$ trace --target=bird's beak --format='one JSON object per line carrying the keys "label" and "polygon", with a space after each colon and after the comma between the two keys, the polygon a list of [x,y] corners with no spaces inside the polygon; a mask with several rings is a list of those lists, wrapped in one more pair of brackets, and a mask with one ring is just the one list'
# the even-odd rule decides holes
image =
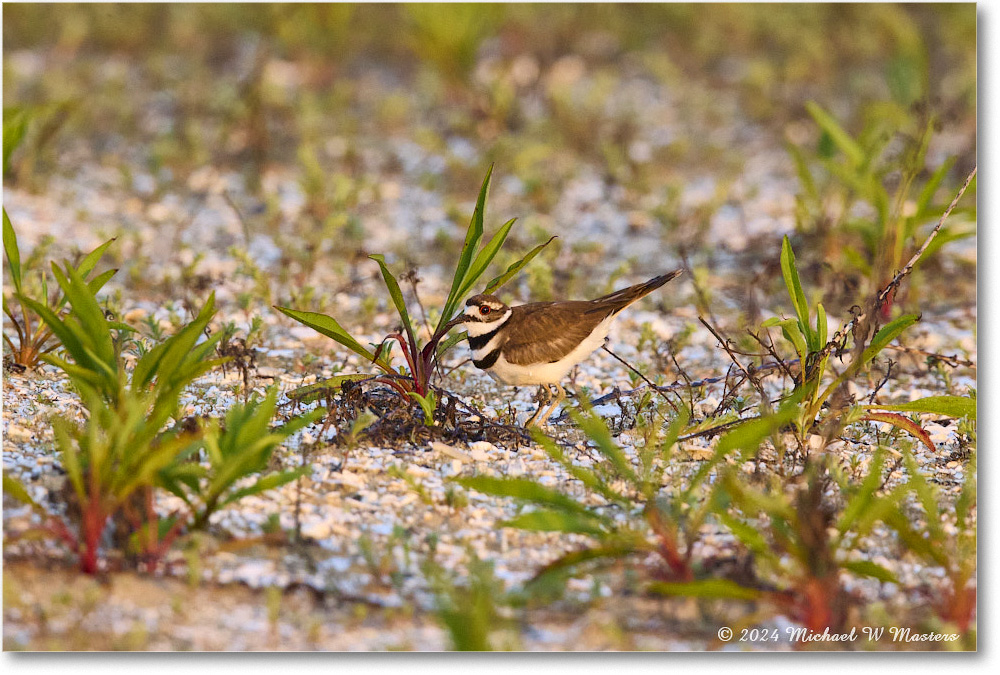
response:
{"label": "bird's beak", "polygon": [[464,314],[459,314],[445,325],[444,331],[446,332],[450,330],[454,327],[467,321],[468,317]]}

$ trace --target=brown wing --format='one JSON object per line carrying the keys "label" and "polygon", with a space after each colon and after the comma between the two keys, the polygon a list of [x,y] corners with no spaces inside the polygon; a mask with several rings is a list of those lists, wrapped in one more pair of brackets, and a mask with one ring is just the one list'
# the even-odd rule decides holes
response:
{"label": "brown wing", "polygon": [[568,354],[588,336],[601,321],[612,312],[610,307],[605,311],[593,311],[591,303],[583,301],[569,301],[553,303],[534,303],[513,307],[512,326],[517,326],[502,347],[505,360],[516,365],[527,365],[554,362]]}

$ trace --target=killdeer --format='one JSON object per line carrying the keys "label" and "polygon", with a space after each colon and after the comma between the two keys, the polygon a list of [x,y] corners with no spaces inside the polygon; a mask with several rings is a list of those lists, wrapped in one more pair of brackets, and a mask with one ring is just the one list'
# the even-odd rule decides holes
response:
{"label": "killdeer", "polygon": [[[539,385],[539,407],[525,425],[543,424],[567,396],[559,383],[573,367],[601,347],[609,331],[612,320],[622,310],[679,275],[680,269],[589,301],[536,302],[510,307],[493,295],[481,294],[468,298],[464,312],[449,322],[448,328],[465,323],[474,364],[499,382],[510,385]],[[555,391],[555,398],[551,399],[550,385]]]}

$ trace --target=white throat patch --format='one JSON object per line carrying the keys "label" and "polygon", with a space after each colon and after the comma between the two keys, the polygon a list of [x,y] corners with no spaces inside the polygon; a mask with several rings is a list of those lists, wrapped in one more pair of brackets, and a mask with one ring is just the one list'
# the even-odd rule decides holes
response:
{"label": "white throat patch", "polygon": [[[469,336],[476,337],[492,332],[505,323],[510,317],[512,313],[508,307],[500,318],[494,321],[486,322],[471,321],[464,324]],[[478,310],[476,307],[471,306],[467,308],[465,313],[470,316],[477,316]]]}

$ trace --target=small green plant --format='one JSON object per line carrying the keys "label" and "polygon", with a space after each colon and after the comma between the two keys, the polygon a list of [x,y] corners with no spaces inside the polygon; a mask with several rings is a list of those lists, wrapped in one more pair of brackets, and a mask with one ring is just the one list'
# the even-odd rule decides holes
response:
{"label": "small green plant", "polygon": [[[66,262],[63,269],[53,264],[53,273],[70,305],[69,314],[62,318],[43,304],[22,296],[18,298],[42,320],[62,344],[69,361],[46,353],[40,358],[66,372],[90,414],[83,424],[57,416],[53,421],[53,428],[62,463],[77,501],[75,533],[62,519],[55,526],[62,539],[79,553],[82,572],[97,573],[101,538],[111,516],[123,509],[133,496],[155,483],[158,474],[197,439],[175,427],[164,431],[167,422],[176,416],[179,395],[191,381],[218,363],[204,360],[214,346],[214,338],[195,345],[214,313],[214,298],[210,299],[197,318],[178,333],[149,351],[139,360],[130,378],[123,368],[114,345],[113,331],[129,328],[107,320],[91,288],[79,271]],[[160,535],[145,540],[158,543]]]}
{"label": "small green plant", "polygon": [[[564,471],[582,484],[588,494],[606,506],[593,507],[531,478],[502,478],[479,476],[456,479],[461,486],[487,494],[514,499],[533,508],[501,524],[519,529],[581,534],[591,538],[595,544],[563,555],[540,570],[533,580],[539,586],[561,581],[571,574],[622,559],[645,559],[652,554],[662,563],[650,569],[652,579],[684,585],[694,584],[704,593],[710,588],[722,598],[734,586],[725,580],[702,580],[693,554],[699,531],[709,513],[709,504],[704,500],[706,483],[717,466],[739,451],[756,451],[762,440],[789,421],[797,411],[794,400],[781,408],[776,414],[743,422],[720,439],[713,454],[685,484],[667,487],[664,470],[674,459],[680,436],[689,419],[683,409],[661,436],[654,431],[637,450],[636,461],[631,460],[614,440],[604,420],[590,410],[584,414],[572,412],[576,425],[585,432],[602,460],[589,469],[567,454],[556,442],[535,430],[535,439]],[[734,589],[737,598],[745,597],[745,591]]]}
{"label": "small green plant", "polygon": [[[496,639],[510,633],[510,620],[505,618],[502,611],[502,605],[509,600],[502,582],[495,576],[492,562],[482,560],[470,549],[468,563],[468,576],[463,580],[458,579],[456,574],[447,572],[436,560],[433,551],[421,567],[434,595],[434,610],[438,620],[448,632],[452,649],[456,651],[492,651],[497,649]],[[516,648],[516,636],[507,636],[507,642],[501,648]]]}
{"label": "small green plant", "polygon": [[[817,150],[812,155],[791,143],[787,146],[795,164],[802,190],[797,199],[797,216],[800,228],[820,236],[827,248],[841,251],[843,258],[833,258],[835,263],[859,273],[869,280],[869,292],[881,288],[903,264],[906,245],[926,226],[944,212],[947,204],[934,201],[939,189],[955,163],[953,156],[931,171],[926,166],[928,149],[937,121],[932,115],[922,119],[896,104],[882,103],[867,110],[865,127],[858,136],[851,136],[832,115],[811,100],[805,107],[821,131]],[[927,258],[948,242],[973,235],[976,228],[965,225],[945,228],[927,253]],[[903,150],[900,155],[889,149],[894,141],[902,141]],[[883,318],[887,318],[891,302],[884,309]],[[974,221],[975,206],[967,209]],[[921,182],[921,177],[929,171],[929,176]]]}
{"label": "small green plant", "polygon": [[418,402],[424,415],[424,424],[427,426],[434,426],[434,413],[437,407],[436,393],[431,390],[427,392],[426,396],[422,396],[416,392],[408,392],[409,396]]}
{"label": "small green plant", "polygon": [[[968,643],[964,648],[974,650],[976,641],[974,623],[977,601],[977,593],[974,580],[977,562],[977,533],[974,512],[977,500],[977,468],[976,455],[974,450],[965,469],[965,479],[955,503],[953,516],[944,512],[939,506],[941,495],[934,485],[923,476],[912,454],[904,449],[903,459],[909,480],[895,489],[889,499],[900,501],[906,492],[915,496],[924,517],[920,519],[909,518],[904,510],[893,510],[883,516],[883,520],[896,532],[904,548],[927,564],[942,569],[948,582],[946,586],[935,594],[934,600],[938,616],[958,629]],[[946,528],[945,523],[953,522],[954,528]]]}
{"label": "small green plant", "polygon": [[[389,271],[383,255],[368,256],[378,264],[390,298],[401,320],[402,331],[389,334],[374,350],[366,348],[355,339],[331,316],[276,306],[277,310],[331,338],[372,363],[384,373],[382,380],[405,396],[412,392],[423,399],[418,399],[424,411],[435,400],[428,398],[431,377],[439,358],[465,336],[460,333],[445,340],[445,335],[452,326],[451,321],[458,311],[466,296],[486,271],[504,243],[516,219],[508,220],[487,244],[480,247],[484,232],[484,214],[492,170],[492,165],[484,179],[455,272],[452,285],[434,332],[426,342],[421,344],[396,277]],[[485,292],[492,293],[504,285],[526,266],[552,240],[551,238],[508,267],[506,271],[487,283]],[[399,342],[408,370],[396,370],[391,366],[390,341]]]}
{"label": "small green plant", "polygon": [[[33,296],[38,303],[53,313],[59,313],[65,305],[67,298],[59,284],[50,295],[48,276],[43,272],[39,272],[37,279],[29,279],[31,268],[22,265],[16,234],[5,209],[2,213],[3,221],[3,242],[14,296],[9,299],[7,293],[3,294],[3,310],[16,332],[17,344],[4,332],[3,339],[15,363],[28,368],[35,367],[41,358],[58,347],[58,343],[53,341],[53,332],[33,309],[29,301]],[[114,239],[111,239],[87,254],[75,269],[87,282],[88,288],[96,295],[118,270],[110,269],[97,275],[92,272]],[[14,298],[20,311],[15,313]],[[57,269],[53,262],[53,273]]]}
{"label": "small green plant", "polygon": [[[899,583],[892,573],[872,561],[852,555],[883,514],[900,510],[902,496],[879,497],[876,493],[884,479],[885,451],[880,448],[872,459],[868,473],[859,484],[844,476],[830,456],[810,458],[797,481],[786,483],[775,481],[770,487],[758,488],[750,485],[733,466],[723,471],[712,500],[714,516],[752,553],[757,584],[747,589],[750,598],[769,603],[812,631],[839,630],[846,624],[851,598],[842,585],[842,574],[872,577],[885,582]],[[833,485],[839,486],[842,506],[838,513],[835,501],[824,496]],[[686,594],[683,589],[660,587],[663,592]]]}
{"label": "small green plant", "polygon": [[846,384],[862,371],[892,342],[919,319],[919,315],[903,314],[879,329],[877,315],[884,292],[876,295],[862,316],[873,336],[867,341],[864,329],[851,330],[854,341],[845,367],[838,373],[832,370],[830,360],[835,352],[843,350],[849,332],[843,328],[833,339],[828,341],[827,317],[822,303],[817,303],[815,329],[811,324],[811,312],[799,276],[790,242],[786,236],[782,244],[781,267],[785,282],[795,313],[795,318],[771,317],[760,325],[764,331],[776,326],[781,328],[782,335],[798,357],[800,365],[794,389],[803,393],[802,405],[795,426],[800,446],[804,446],[806,436],[818,432],[827,444],[839,435],[846,425],[861,421],[871,421],[887,423],[915,436],[934,450],[933,443],[921,426],[895,411],[925,412],[957,417],[967,416],[975,407],[975,401],[967,397],[949,396],[930,397],[899,406],[881,405],[856,405],[845,395]]}
{"label": "small green plant", "polygon": [[[276,448],[294,433],[325,415],[325,410],[318,408],[277,427],[269,426],[276,410],[278,390],[272,386],[265,398],[252,400],[244,404],[236,403],[227,412],[222,424],[214,420],[204,423],[201,440],[175,457],[173,462],[160,473],[159,483],[190,506],[192,518],[191,526],[196,529],[205,527],[211,515],[220,509],[247,496],[256,495],[288,483],[309,472],[309,465],[290,470],[265,473]],[[199,451],[203,451],[208,461],[208,467],[190,460]],[[260,474],[251,484],[243,485],[249,477]]]}

